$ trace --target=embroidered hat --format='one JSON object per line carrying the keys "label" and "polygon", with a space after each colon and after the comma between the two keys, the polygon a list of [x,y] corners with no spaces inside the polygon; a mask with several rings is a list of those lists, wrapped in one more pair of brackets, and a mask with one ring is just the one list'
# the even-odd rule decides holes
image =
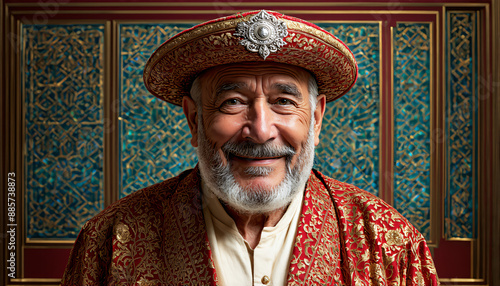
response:
{"label": "embroidered hat", "polygon": [[286,16],[276,12],[262,10],[242,13],[209,21],[186,30],[176,35],[165,42],[152,54],[147,63],[143,74],[145,86],[152,94],[161,99],[176,105],[181,105],[183,96],[189,96],[191,84],[202,71],[220,65],[244,62],[275,62],[293,65],[306,69],[314,75],[318,84],[320,94],[325,94],[328,102],[337,99],[346,93],[354,84],[357,78],[358,68],[353,54],[345,44],[330,33],[313,24],[297,18]]}

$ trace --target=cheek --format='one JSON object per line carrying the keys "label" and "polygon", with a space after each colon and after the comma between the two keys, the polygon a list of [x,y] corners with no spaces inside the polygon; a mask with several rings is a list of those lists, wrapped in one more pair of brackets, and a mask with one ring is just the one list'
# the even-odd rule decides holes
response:
{"label": "cheek", "polygon": [[216,145],[215,147],[219,148],[225,143],[239,134],[241,129],[241,125],[237,119],[233,118],[225,118],[228,116],[219,116],[215,117],[210,117],[205,120],[205,126],[206,136]]}
{"label": "cheek", "polygon": [[297,117],[293,120],[290,120],[285,123],[281,125],[280,132],[283,139],[286,143],[296,149],[298,154],[304,147],[308,138],[308,134],[310,121],[302,117]]}

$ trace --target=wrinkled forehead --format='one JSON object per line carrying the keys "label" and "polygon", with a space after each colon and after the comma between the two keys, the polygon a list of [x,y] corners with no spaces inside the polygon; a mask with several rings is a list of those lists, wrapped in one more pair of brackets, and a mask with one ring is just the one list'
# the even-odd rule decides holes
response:
{"label": "wrinkled forehead", "polygon": [[218,66],[207,70],[200,74],[199,78],[202,88],[215,88],[218,86],[228,83],[249,81],[257,77],[262,77],[268,81],[290,81],[300,86],[307,87],[309,79],[312,75],[305,69],[295,66],[286,64],[276,63],[248,62],[235,64],[225,65]]}

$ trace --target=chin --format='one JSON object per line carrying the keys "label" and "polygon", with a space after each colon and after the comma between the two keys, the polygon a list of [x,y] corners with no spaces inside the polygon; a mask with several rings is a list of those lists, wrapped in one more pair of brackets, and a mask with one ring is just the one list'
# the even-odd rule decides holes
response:
{"label": "chin", "polygon": [[263,193],[270,193],[278,187],[279,187],[280,183],[280,182],[275,183],[271,182],[270,181],[263,178],[258,178],[260,179],[250,180],[237,181],[239,186],[249,192],[256,191]]}

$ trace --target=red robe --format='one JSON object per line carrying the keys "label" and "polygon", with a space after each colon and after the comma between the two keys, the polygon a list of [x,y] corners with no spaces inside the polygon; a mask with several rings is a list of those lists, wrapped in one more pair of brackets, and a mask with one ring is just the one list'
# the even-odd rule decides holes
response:
{"label": "red robe", "polygon": [[[85,224],[76,241],[62,281],[62,285],[217,285],[217,276],[211,254],[202,211],[200,179],[197,167],[163,182],[138,191],[113,204]],[[375,196],[351,185],[339,182],[313,170],[307,184],[297,235],[289,270],[288,285],[438,285],[437,276],[429,250],[423,237],[412,225],[393,208]]]}

